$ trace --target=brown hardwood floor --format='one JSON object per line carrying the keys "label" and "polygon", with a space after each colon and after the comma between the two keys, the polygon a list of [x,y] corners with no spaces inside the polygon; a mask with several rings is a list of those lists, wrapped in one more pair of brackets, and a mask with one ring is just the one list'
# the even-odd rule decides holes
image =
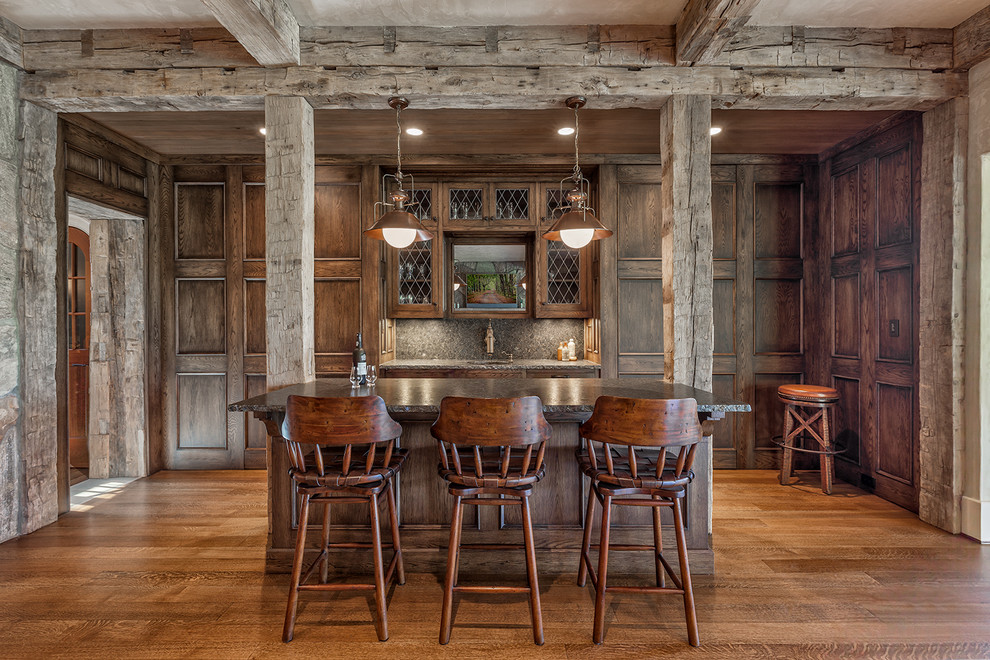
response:
{"label": "brown hardwood floor", "polygon": [[[376,641],[371,595],[304,595],[292,644],[280,642],[288,576],[264,574],[265,476],[262,472],[166,472],[138,481],[84,513],[71,513],[32,535],[0,545],[0,656],[7,658],[70,656],[75,658],[266,657],[271,656],[429,658],[435,657],[654,658],[986,658],[990,657],[990,548],[937,531],[898,507],[839,482],[832,497],[819,493],[816,475],[799,487],[779,487],[774,471],[716,472],[714,520],[717,575],[695,578],[702,648],[688,647],[680,599],[621,594],[610,598],[604,647],[591,644],[592,591],[575,586],[574,570],[540,564],[546,646],[533,646],[525,596],[459,597],[451,645],[438,646],[441,587],[439,575],[414,573],[390,594],[390,640]],[[461,569],[467,575],[472,555],[465,553]]]}

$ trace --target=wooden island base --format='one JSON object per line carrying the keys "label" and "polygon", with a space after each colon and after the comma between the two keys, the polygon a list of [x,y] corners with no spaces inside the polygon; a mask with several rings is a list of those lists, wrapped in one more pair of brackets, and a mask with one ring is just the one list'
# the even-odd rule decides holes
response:
{"label": "wooden island base", "polygon": [[[590,416],[596,398],[603,394],[644,398],[696,398],[706,437],[695,459],[696,478],[690,487],[686,508],[686,529],[692,573],[711,574],[714,569],[711,542],[711,426],[727,412],[750,410],[747,404],[717,398],[709,393],[689,387],[648,380],[637,381],[588,379],[381,379],[374,391],[384,399],[391,415],[403,425],[401,444],[411,451],[399,477],[397,491],[402,544],[408,570],[440,573],[445,567],[452,499],[437,472],[438,453],[429,429],[443,396],[540,396],[553,430],[546,457],[547,477],[536,486],[531,502],[540,571],[546,574],[564,574],[577,571],[588,485],[579,471],[574,453],[579,444],[578,426]],[[229,406],[232,411],[252,412],[268,426],[269,529],[265,568],[270,572],[289,572],[293,553],[297,515],[280,428],[288,395],[347,396],[353,393],[347,380],[329,379],[284,388]],[[465,513],[464,543],[522,542],[518,507],[483,507]],[[613,511],[612,545],[653,543],[650,511],[629,507]],[[335,541],[368,540],[368,512],[362,507],[340,505],[331,511]],[[610,571],[651,574],[655,565],[649,553],[614,552],[610,556]],[[467,553],[474,573],[524,571],[522,563],[505,561],[504,554],[480,552]],[[335,566],[370,565],[370,554],[343,551],[330,559]],[[664,544],[671,549],[669,560],[676,563],[670,512],[663,511]],[[309,522],[317,530],[324,512],[314,509]],[[355,395],[367,395],[368,389],[353,390]]]}

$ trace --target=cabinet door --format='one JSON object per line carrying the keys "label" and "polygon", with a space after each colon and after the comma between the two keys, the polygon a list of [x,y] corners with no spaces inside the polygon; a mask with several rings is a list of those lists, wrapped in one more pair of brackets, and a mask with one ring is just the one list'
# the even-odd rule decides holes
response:
{"label": "cabinet door", "polygon": [[536,209],[537,204],[535,198],[533,185],[529,183],[513,183],[492,183],[490,189],[490,213],[489,226],[493,229],[533,229],[536,224],[535,220],[538,216]]}
{"label": "cabinet door", "polygon": [[476,229],[485,227],[492,213],[489,209],[490,203],[489,184],[468,182],[458,182],[443,184],[443,205],[441,217],[445,228],[463,228]]}
{"label": "cabinet door", "polygon": [[586,317],[591,315],[590,280],[591,245],[578,249],[570,248],[562,242],[543,239],[542,235],[559,217],[564,210],[563,193],[558,184],[540,184],[541,214],[540,228],[537,234],[536,267],[537,277],[536,316],[541,318],[564,317]]}
{"label": "cabinet door", "polygon": [[437,318],[443,316],[442,299],[442,265],[440,224],[436,217],[437,184],[420,184],[411,191],[411,203],[409,209],[435,236],[430,240],[416,242],[405,248],[387,248],[390,286],[389,297],[389,318]]}

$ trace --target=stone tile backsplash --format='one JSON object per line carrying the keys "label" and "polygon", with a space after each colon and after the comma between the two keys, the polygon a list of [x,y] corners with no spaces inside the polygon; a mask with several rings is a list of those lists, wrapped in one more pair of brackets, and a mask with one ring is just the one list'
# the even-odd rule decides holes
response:
{"label": "stone tile backsplash", "polygon": [[[397,319],[396,324],[396,359],[448,359],[457,360],[481,358],[484,354],[484,339],[489,319]],[[583,356],[584,321],[580,319],[492,319],[496,355],[502,357],[510,351],[516,359],[556,359],[556,349],[559,342],[574,338],[579,355]]]}

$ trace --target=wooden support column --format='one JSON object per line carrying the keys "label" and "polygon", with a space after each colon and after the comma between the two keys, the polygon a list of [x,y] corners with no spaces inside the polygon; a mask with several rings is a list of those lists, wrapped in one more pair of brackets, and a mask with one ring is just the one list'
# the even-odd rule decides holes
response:
{"label": "wooden support column", "polygon": [[56,520],[58,513],[58,491],[57,462],[59,438],[57,423],[59,416],[56,377],[56,359],[58,344],[58,316],[57,275],[65,271],[59,269],[59,233],[56,220],[56,188],[53,174],[56,162],[57,120],[56,114],[30,103],[22,103],[20,190],[18,208],[21,232],[18,302],[21,358],[21,417],[23,481],[21,534],[29,533]]}
{"label": "wooden support column", "polygon": [[266,291],[267,385],[269,390],[315,378],[314,343],[314,209],[315,165],[313,108],[304,98],[269,96],[265,100],[266,129]]}
{"label": "wooden support column", "polygon": [[964,268],[966,245],[966,172],[968,148],[968,99],[960,98],[945,103],[923,115],[924,138],[922,155],[920,240],[919,351],[920,475],[919,518],[951,533],[960,532],[964,444],[963,428]]}
{"label": "wooden support column", "polygon": [[713,244],[711,197],[711,152],[710,129],[711,104],[709,96],[673,96],[661,110],[662,281],[663,292],[664,374],[665,380],[711,391],[712,386],[713,350],[712,248]]}

